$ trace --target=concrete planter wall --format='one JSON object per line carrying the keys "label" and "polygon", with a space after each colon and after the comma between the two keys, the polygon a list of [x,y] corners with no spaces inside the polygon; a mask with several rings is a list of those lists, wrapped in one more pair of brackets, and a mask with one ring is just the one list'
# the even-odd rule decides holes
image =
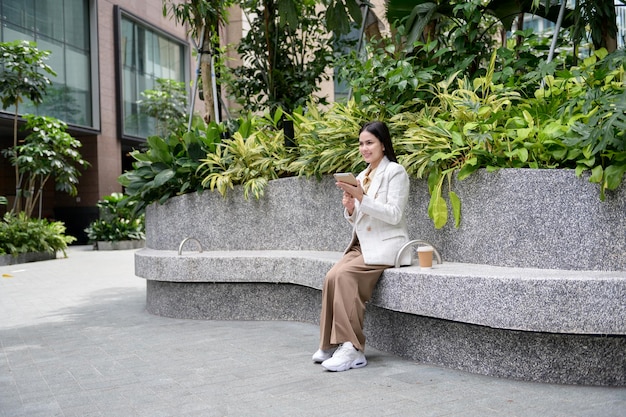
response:
{"label": "concrete planter wall", "polygon": [[98,241],[96,244],[96,250],[126,250],[143,248],[145,245],[145,240],[126,240],[124,241]]}
{"label": "concrete planter wall", "polygon": [[[462,220],[459,229],[454,228],[452,220],[442,229],[436,230],[427,215],[429,196],[425,181],[413,180],[409,208],[409,227],[411,238],[427,240],[437,247],[446,261],[502,266],[552,269],[626,271],[626,186],[607,194],[606,201],[600,201],[598,187],[568,170],[504,169],[493,173],[480,171],[463,181],[456,181],[452,186],[462,200]],[[173,251],[185,238],[193,237],[202,242],[203,250],[308,250],[341,251],[349,241],[350,230],[342,216],[340,195],[331,177],[319,180],[300,178],[288,178],[271,181],[266,189],[265,196],[259,200],[245,200],[239,187],[223,198],[217,193],[190,194],[172,198],[163,205],[148,206],[146,220],[146,240],[148,248]]]}
{"label": "concrete planter wall", "polygon": [[0,255],[0,266],[19,264],[31,262],[45,261],[46,260],[56,259],[56,253],[46,252],[31,252],[29,253],[19,254],[18,256],[6,255]]}

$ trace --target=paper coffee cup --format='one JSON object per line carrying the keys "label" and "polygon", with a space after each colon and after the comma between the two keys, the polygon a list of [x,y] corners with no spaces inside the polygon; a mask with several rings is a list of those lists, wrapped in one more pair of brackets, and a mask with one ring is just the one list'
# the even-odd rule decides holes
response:
{"label": "paper coffee cup", "polygon": [[420,268],[428,269],[426,268],[432,268],[433,255],[434,249],[432,246],[419,246],[417,249],[418,256]]}

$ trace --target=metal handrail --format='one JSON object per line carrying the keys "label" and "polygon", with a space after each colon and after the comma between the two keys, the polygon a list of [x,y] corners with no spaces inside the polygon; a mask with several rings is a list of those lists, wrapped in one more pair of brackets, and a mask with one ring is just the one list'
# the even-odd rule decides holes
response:
{"label": "metal handrail", "polygon": [[193,240],[197,242],[199,248],[199,252],[201,253],[204,251],[203,250],[202,246],[199,240],[193,237],[188,237],[184,239],[183,239],[179,246],[178,251],[178,253],[179,257],[182,253],[183,245],[189,240]]}
{"label": "metal handrail", "polygon": [[395,259],[394,267],[397,268],[401,267],[400,262],[402,256],[406,249],[414,245],[425,245],[433,247],[433,252],[435,255],[438,264],[442,264],[442,260],[441,256],[435,246],[426,241],[420,240],[412,240],[403,245],[402,247],[398,252]]}

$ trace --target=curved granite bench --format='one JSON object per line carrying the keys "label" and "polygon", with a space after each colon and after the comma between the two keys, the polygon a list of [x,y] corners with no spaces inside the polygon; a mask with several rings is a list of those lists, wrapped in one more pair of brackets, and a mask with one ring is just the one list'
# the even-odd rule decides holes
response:
{"label": "curved granite bench", "polygon": [[[589,268],[556,269],[549,266],[558,261],[547,259],[541,267],[527,268],[460,262],[453,258],[461,256],[451,250],[458,242],[448,242],[443,253],[444,263],[425,271],[415,266],[389,269],[385,271],[369,303],[365,328],[369,345],[410,359],[483,374],[537,381],[600,385],[626,385],[626,274],[623,269]],[[147,309],[154,314],[178,318],[262,320],[295,320],[318,323],[322,283],[325,273],[340,256],[350,232],[337,206],[331,179],[318,182],[293,178],[272,182],[261,201],[245,201],[236,192],[224,199],[211,193],[176,197],[162,206],[148,208],[146,248],[136,252],[136,274],[147,279]],[[190,241],[180,253],[175,249],[190,236],[201,242],[202,252]],[[624,209],[624,192],[620,190],[618,205],[611,201],[604,209]],[[525,254],[510,254],[505,263],[521,262]],[[432,237],[464,231],[460,229],[435,231]],[[465,227],[476,230],[473,218],[464,216]],[[415,195],[422,195],[421,184],[414,183]],[[616,250],[624,252],[625,246],[617,239]],[[428,227],[420,222],[421,232],[433,232]],[[615,225],[625,230],[623,218]],[[492,242],[495,253],[501,242]],[[417,236],[412,221],[411,236]],[[511,238],[504,233],[499,240]],[[474,242],[475,247],[486,242]]]}

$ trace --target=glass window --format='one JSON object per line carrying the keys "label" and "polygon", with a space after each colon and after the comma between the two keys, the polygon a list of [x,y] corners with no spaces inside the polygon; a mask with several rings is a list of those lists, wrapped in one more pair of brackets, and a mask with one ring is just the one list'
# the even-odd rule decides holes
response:
{"label": "glass window", "polygon": [[38,2],[35,15],[36,19],[36,30],[38,34],[57,40],[62,41],[64,40],[64,11],[63,4],[64,0],[47,0]]}
{"label": "glass window", "polygon": [[24,29],[29,32],[34,33],[35,31],[35,9],[34,4],[35,0],[4,0],[0,2],[2,7],[2,19],[6,22],[11,23]]}
{"label": "glass window", "polygon": [[67,123],[94,128],[94,108],[93,104],[89,6],[91,0],[48,0],[44,1],[26,0],[0,0],[0,16],[2,27],[0,34],[0,41],[28,40],[35,42],[38,49],[52,52],[46,62],[58,75],[50,77],[52,84],[47,88],[43,103],[38,106],[26,99],[20,106],[20,112],[57,117]]}
{"label": "glass window", "polygon": [[122,101],[121,106],[123,115],[122,120],[122,135],[145,138],[156,133],[156,119],[143,114],[138,102],[142,97],[141,92],[149,89],[153,89],[158,78],[164,78],[182,82],[186,82],[186,68],[185,64],[186,44],[152,28],[148,25],[122,12],[120,28],[120,47],[121,73]]}
{"label": "glass window", "polygon": [[65,42],[81,50],[89,50],[89,36],[84,35],[89,33],[89,13],[88,2],[84,0],[65,0],[64,5],[64,15],[66,22],[72,22],[72,24],[65,24]]}

